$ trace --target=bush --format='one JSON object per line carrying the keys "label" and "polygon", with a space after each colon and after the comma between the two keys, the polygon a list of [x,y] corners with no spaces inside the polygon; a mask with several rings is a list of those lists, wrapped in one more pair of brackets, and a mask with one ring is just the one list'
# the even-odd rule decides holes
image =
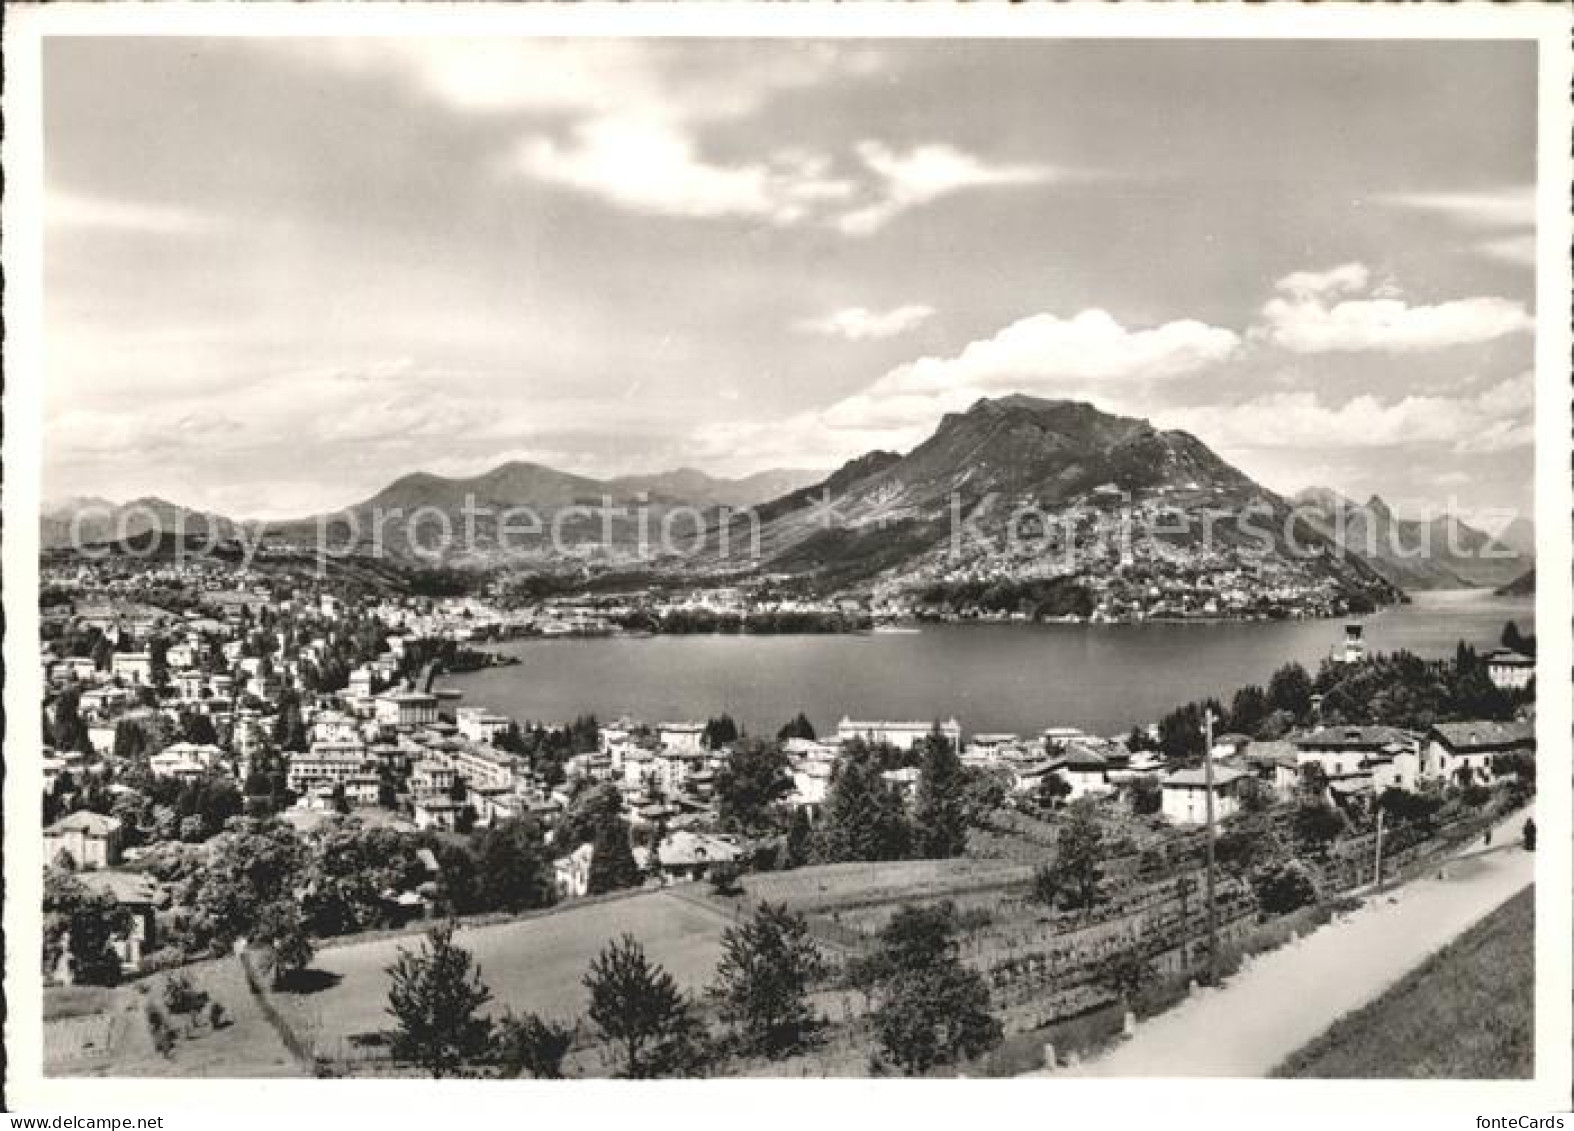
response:
{"label": "bush", "polygon": [[719,895],[730,896],[739,894],[742,890],[741,881],[743,873],[742,868],[734,861],[719,861],[709,869],[709,879],[715,893]]}
{"label": "bush", "polygon": [[526,1073],[537,1079],[558,1079],[563,1077],[562,1064],[574,1041],[575,1029],[541,1018],[532,1012],[519,1017],[509,1011],[499,1025],[496,1035],[499,1061],[506,1074],[517,1077]]}
{"label": "bush", "polygon": [[157,1052],[167,1059],[172,1058],[177,1038],[175,1032],[168,1028],[161,1028],[154,1033],[154,1045]]}
{"label": "bush", "polygon": [[165,1005],[172,1014],[195,1015],[208,1005],[210,995],[193,987],[189,976],[184,974],[170,975],[164,986],[163,995]]}
{"label": "bush", "polygon": [[1285,914],[1314,902],[1317,897],[1316,884],[1309,870],[1300,861],[1291,861],[1263,870],[1253,877],[1253,885],[1261,913],[1265,918]]}
{"label": "bush", "polygon": [[228,1023],[227,1014],[222,1004],[217,1001],[210,1001],[208,1008],[208,1020],[211,1027],[216,1030],[225,1027]]}

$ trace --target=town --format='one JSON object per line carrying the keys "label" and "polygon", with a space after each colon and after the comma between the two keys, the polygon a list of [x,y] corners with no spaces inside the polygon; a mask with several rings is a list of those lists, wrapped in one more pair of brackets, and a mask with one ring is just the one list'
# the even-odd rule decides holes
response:
{"label": "town", "polygon": [[[587,924],[575,956],[585,963],[619,934],[598,909],[617,894],[656,899],[653,931],[674,929],[662,916],[706,909],[712,934],[745,913],[788,915],[812,960],[804,989],[828,1013],[781,1047],[750,1044],[657,1066],[615,1061],[615,1036],[530,1016],[536,1038],[557,1050],[551,1075],[737,1073],[759,1059],[799,1058],[809,1071],[863,1072],[873,1058],[906,1072],[968,1063],[994,1072],[1042,1066],[1058,1026],[1164,1009],[1182,987],[1326,917],[1357,893],[1414,873],[1527,804],[1534,790],[1534,639],[1507,625],[1501,650],[1440,661],[1369,653],[1355,624],[1316,673],[1288,663],[1265,682],[1110,736],[1047,721],[1037,734],[968,733],[959,719],[840,719],[827,734],[787,703],[776,734],[746,735],[733,719],[512,719],[442,686],[441,674],[494,662],[483,643],[518,635],[586,631],[582,620],[479,598],[398,596],[286,573],[52,570],[42,595],[46,894],[44,979],[57,995],[156,983],[193,995],[189,976],[236,952],[248,978],[220,1007],[232,1017],[254,999],[299,1068],[347,1075],[392,1063],[435,1073],[456,1068],[391,1039],[373,1018],[350,1030],[302,1013],[300,986],[357,939],[455,921],[485,923],[543,914]],[[946,1047],[916,1053],[847,995],[907,913],[939,913],[981,988],[978,1026]],[[180,1056],[175,1024],[149,999],[145,1038],[173,1065]],[[362,1019],[387,990],[344,975],[333,994],[363,1000],[342,1015]],[[61,1072],[105,1049],[61,1038]],[[1219,855],[1219,889],[1204,917],[1199,883]],[[459,1059],[499,1071],[496,1051],[474,1045]],[[187,1024],[185,1041],[226,1029]],[[441,926],[426,945],[457,946]]]}

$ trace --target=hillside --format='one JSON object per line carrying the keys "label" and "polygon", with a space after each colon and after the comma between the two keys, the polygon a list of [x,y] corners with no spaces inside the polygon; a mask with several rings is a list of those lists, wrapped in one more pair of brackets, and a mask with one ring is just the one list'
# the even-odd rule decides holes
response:
{"label": "hillside", "polygon": [[[1189,433],[1158,430],[1145,420],[1110,415],[1084,403],[1013,396],[979,401],[966,412],[947,415],[930,438],[903,457],[877,452],[844,467],[824,482],[761,508],[757,539],[741,519],[728,529],[730,547],[751,544],[758,551],[745,560],[717,552],[718,536],[705,552],[682,563],[684,569],[718,573],[741,567],[808,578],[830,588],[860,585],[878,594],[989,577],[1088,579],[1099,585],[1193,586],[1203,574],[1266,590],[1275,584],[1387,600],[1390,588],[1361,561],[1339,560],[1331,545],[1310,529],[1294,529],[1308,552],[1294,559],[1289,542],[1293,522],[1287,502],[1259,486]],[[1242,516],[1256,507],[1255,523]]]}
{"label": "hillside", "polygon": [[693,532],[697,525],[693,512],[712,513],[718,508],[753,506],[821,474],[794,470],[771,470],[738,479],[719,478],[691,469],[606,479],[570,474],[530,462],[512,461],[473,477],[453,478],[422,472],[406,475],[363,502],[331,514],[269,525],[270,536],[292,544],[312,543],[325,528],[332,546],[354,546],[358,553],[380,553],[397,561],[466,566],[522,564],[541,569],[576,568],[587,561],[626,567],[642,561],[641,544],[657,536],[667,515],[673,515],[675,531]]}
{"label": "hillside", "polygon": [[1281,1077],[1337,1079],[1362,1078],[1505,1079],[1530,1077],[1534,1069],[1535,960],[1534,889],[1525,889],[1365,1007],[1340,1019],[1329,1031],[1288,1058],[1273,1074]]}
{"label": "hillside", "polygon": [[1422,521],[1398,517],[1383,499],[1375,495],[1364,504],[1358,504],[1327,488],[1312,488],[1295,495],[1295,504],[1315,528],[1370,564],[1381,576],[1400,589],[1440,589],[1502,586],[1522,574],[1532,559],[1529,555],[1499,541],[1450,515]]}
{"label": "hillside", "polygon": [[123,504],[96,497],[76,497],[46,506],[40,514],[40,547],[46,550],[98,544],[133,538],[153,532],[168,535],[180,534],[217,540],[229,540],[237,537],[241,524],[221,516],[193,510],[157,497],[142,497]]}
{"label": "hillside", "polygon": [[1536,571],[1534,566],[1509,583],[1495,590],[1496,595],[1517,597],[1534,596],[1536,592]]}

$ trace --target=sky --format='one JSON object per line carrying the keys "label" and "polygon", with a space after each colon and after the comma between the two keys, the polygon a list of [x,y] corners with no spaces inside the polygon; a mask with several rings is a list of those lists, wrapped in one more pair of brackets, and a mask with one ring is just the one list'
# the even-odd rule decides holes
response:
{"label": "sky", "polygon": [[412,470],[466,476],[514,458],[597,476],[691,466],[730,476],[771,467],[830,468],[874,448],[907,450],[980,397],[1017,392],[1078,399],[1193,433],[1272,490],[1322,485],[1417,513],[1447,505],[1468,516],[1532,509],[1534,45],[1508,42],[1019,40],[205,39],[56,37],[45,43],[45,496],[161,497],[238,517],[298,517],[355,502]]}

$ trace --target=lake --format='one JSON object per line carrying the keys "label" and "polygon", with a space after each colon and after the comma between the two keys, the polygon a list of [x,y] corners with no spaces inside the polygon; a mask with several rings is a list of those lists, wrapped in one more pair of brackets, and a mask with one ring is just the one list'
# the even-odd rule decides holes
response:
{"label": "lake", "polygon": [[[754,733],[772,733],[801,709],[824,735],[841,717],[899,719],[958,718],[966,733],[1001,731],[1029,734],[1052,725],[1077,726],[1093,733],[1116,734],[1207,694],[1225,696],[1244,683],[1266,683],[1273,670],[1292,658],[1314,669],[1343,636],[1343,620],[1305,620],[1259,623],[1113,625],[925,624],[919,634],[619,637],[513,641],[496,650],[520,658],[520,665],[446,677],[443,685],[462,691],[468,704],[483,705],[521,720],[562,721],[587,712],[607,721],[625,714],[648,721],[704,718],[727,712]],[[1449,656],[1460,639],[1483,649],[1497,647],[1504,622],[1513,618],[1526,633],[1534,629],[1534,598],[1498,598],[1486,590],[1417,593],[1412,603],[1360,618],[1371,650],[1408,650],[1427,657]]]}

